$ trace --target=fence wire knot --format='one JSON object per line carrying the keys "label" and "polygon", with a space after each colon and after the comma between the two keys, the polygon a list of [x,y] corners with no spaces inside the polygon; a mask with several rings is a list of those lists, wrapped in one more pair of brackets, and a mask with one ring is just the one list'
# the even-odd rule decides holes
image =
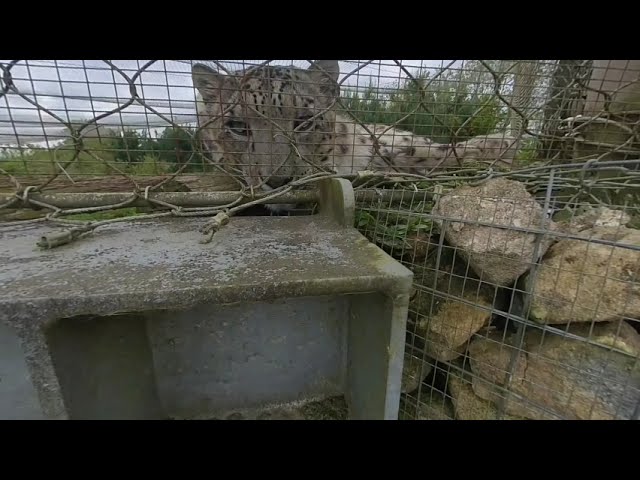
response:
{"label": "fence wire knot", "polygon": [[31,190],[34,190],[38,187],[34,186],[28,186],[23,190],[22,194],[21,199],[25,207],[25,208],[29,206],[29,195]]}
{"label": "fence wire knot", "polygon": [[200,229],[200,233],[208,236],[201,240],[202,244],[210,243],[214,235],[220,228],[228,223],[230,219],[229,215],[225,212],[219,212],[215,217],[204,224]]}
{"label": "fence wire knot", "polygon": [[78,227],[63,231],[49,234],[41,237],[37,244],[40,248],[50,249],[70,243],[78,238],[83,234],[93,230],[93,228],[89,226],[84,227]]}

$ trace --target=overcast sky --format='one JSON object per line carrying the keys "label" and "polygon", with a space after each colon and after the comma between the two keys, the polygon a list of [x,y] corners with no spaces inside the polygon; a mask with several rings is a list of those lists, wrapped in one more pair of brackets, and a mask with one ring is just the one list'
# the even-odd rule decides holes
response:
{"label": "overcast sky", "polygon": [[[22,60],[12,68],[11,73],[15,85],[24,95],[62,119],[74,121],[91,118],[112,110],[123,104],[130,98],[129,87],[124,78],[104,61],[94,60]],[[195,122],[195,96],[190,73],[192,60],[159,60],[143,72],[135,82],[140,95],[150,107],[177,123]],[[46,145],[47,140],[51,142],[64,134],[64,129],[59,121],[14,93],[10,92],[0,99],[0,145],[16,144],[16,136],[20,144],[34,143]],[[366,60],[340,61],[341,73],[340,80],[348,77],[343,85],[352,87],[374,85],[380,87],[390,86],[407,77],[401,68],[391,60],[376,60],[349,76],[350,72],[365,64]],[[167,126],[168,122],[136,103],[117,113],[109,116],[99,122],[104,125],[125,125],[138,128]],[[434,73],[449,64],[451,60],[401,60],[402,65],[414,74],[420,69]],[[113,64],[131,78],[148,60],[113,60]],[[264,60],[240,60],[236,61],[220,61],[224,67],[231,71],[257,64]],[[287,64],[305,68],[309,65],[308,61],[283,61],[273,60],[272,64]],[[463,63],[456,60],[454,67],[460,67]],[[9,60],[0,60],[3,65],[8,65]],[[215,66],[211,61],[198,61]]]}

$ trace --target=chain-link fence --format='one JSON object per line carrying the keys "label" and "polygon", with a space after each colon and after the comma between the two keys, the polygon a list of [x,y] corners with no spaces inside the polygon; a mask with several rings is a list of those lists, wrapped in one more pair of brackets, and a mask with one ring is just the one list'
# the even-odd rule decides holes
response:
{"label": "chain-link fence", "polygon": [[314,214],[316,181],[336,176],[352,180],[358,204],[356,227],[367,237],[413,271],[415,290],[409,311],[401,419],[487,419],[500,418],[637,419],[640,413],[640,370],[638,366],[640,303],[639,168],[640,62],[575,60],[548,61],[147,61],[0,61],[2,80],[0,87],[0,220],[6,225],[15,222],[47,222],[67,229],[40,240],[41,248],[55,248],[108,224],[134,217],[201,216],[205,242],[237,214]]}

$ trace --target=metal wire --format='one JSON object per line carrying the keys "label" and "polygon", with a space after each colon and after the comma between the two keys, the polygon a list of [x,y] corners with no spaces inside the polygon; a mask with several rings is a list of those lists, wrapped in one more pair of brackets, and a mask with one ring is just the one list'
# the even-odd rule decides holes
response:
{"label": "metal wire", "polygon": [[[202,224],[202,233],[211,236],[234,215],[263,207],[251,214],[313,214],[317,196],[313,185],[322,178],[341,177],[352,180],[358,204],[356,227],[372,241],[413,271],[415,291],[409,313],[405,373],[400,419],[638,419],[640,414],[640,286],[637,281],[640,263],[640,137],[640,62],[629,60],[461,61],[356,60],[333,63],[324,61],[72,61],[0,60],[0,223],[40,221],[66,226],[67,234],[49,237],[40,246],[53,249],[103,225],[136,217],[181,216],[213,217]],[[294,68],[283,73],[274,66]]]}

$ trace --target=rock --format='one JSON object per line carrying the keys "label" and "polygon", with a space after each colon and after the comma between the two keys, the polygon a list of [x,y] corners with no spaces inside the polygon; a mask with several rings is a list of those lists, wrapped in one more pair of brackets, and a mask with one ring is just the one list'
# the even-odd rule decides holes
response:
{"label": "rock", "polygon": [[[425,288],[418,288],[410,304],[410,313],[414,321],[414,332],[424,343],[424,350],[427,355],[440,361],[450,361],[465,353],[468,340],[489,322],[492,315],[491,310],[496,289],[473,278],[465,278],[468,274],[459,261],[456,266],[442,265],[437,273],[431,268],[414,267],[414,282]],[[432,293],[434,279],[437,295]],[[445,295],[453,297],[448,299]]]}
{"label": "rock", "polygon": [[434,302],[434,315],[430,317],[424,317],[416,322],[416,328],[425,341],[425,352],[430,356],[441,361],[450,361],[465,353],[468,340],[477,332],[488,323],[491,317],[491,303],[481,298],[477,298],[472,295],[466,294],[461,297],[468,302],[479,304],[474,306],[450,299],[442,300],[436,298]]}
{"label": "rock", "polygon": [[405,352],[404,357],[401,392],[404,393],[409,393],[417,390],[420,385],[432,371],[432,364],[414,355]]}
{"label": "rock", "polygon": [[[457,420],[498,420],[498,407],[491,402],[483,399],[474,393],[470,377],[465,379],[451,372],[448,378],[448,386],[452,399],[455,416]],[[500,418],[506,420],[522,420],[525,418],[506,414]]]}
{"label": "rock", "polygon": [[640,231],[623,227],[596,227],[580,232],[584,240],[563,239],[551,247],[542,261],[535,276],[527,275],[525,285],[532,291],[530,319],[542,324],[563,324],[571,322],[597,322],[614,320],[622,316],[632,318],[640,316],[640,252],[623,247],[606,245],[590,242],[589,238],[600,239],[640,247]]}
{"label": "rock", "polygon": [[[579,324],[569,327],[569,333],[590,340],[593,344],[547,332],[536,329],[525,332],[523,347],[519,352],[511,383],[511,394],[506,405],[505,412],[511,415],[535,419],[603,420],[630,419],[640,399],[640,365],[635,358],[640,352],[640,336],[627,322],[595,323],[589,336],[591,325]],[[474,339],[469,346],[470,365],[474,374],[473,389],[476,395],[495,404],[499,403],[501,394],[495,386],[503,386],[513,348],[503,342],[501,335],[490,335],[488,339]],[[609,349],[613,345],[622,352]]]}
{"label": "rock", "polygon": [[461,357],[466,353],[468,346],[468,341],[456,347],[450,347],[440,338],[431,335],[431,336],[426,343],[425,348],[425,352],[437,360],[443,362],[448,362]]}
{"label": "rock", "polygon": [[429,252],[430,248],[437,246],[437,242],[435,245],[430,235],[422,232],[408,234],[405,240],[407,247],[403,252],[407,254],[411,264],[424,260]]}
{"label": "rock", "polygon": [[[485,182],[479,186],[462,186],[442,196],[434,209],[435,214],[451,219],[462,219],[468,222],[483,222],[498,226],[540,229],[553,228],[553,222],[547,219],[542,207],[520,182],[499,178]],[[468,261],[475,272],[483,281],[502,286],[508,286],[529,269],[533,261],[536,235],[516,230],[479,225],[472,223],[451,222],[444,227],[446,240],[453,246],[459,248],[459,253]],[[543,255],[553,239],[545,236],[538,255]]]}
{"label": "rock", "polygon": [[434,388],[424,389],[420,394],[419,401],[416,397],[403,395],[401,398],[398,419],[401,420],[454,420],[454,414],[453,407],[450,400],[441,392]]}
{"label": "rock", "polygon": [[624,226],[631,221],[631,215],[621,210],[613,210],[606,207],[602,207],[594,208],[590,206],[581,206],[574,212],[567,209],[558,211],[553,217],[554,222],[563,230],[576,233],[588,229],[596,227],[617,227]]}

